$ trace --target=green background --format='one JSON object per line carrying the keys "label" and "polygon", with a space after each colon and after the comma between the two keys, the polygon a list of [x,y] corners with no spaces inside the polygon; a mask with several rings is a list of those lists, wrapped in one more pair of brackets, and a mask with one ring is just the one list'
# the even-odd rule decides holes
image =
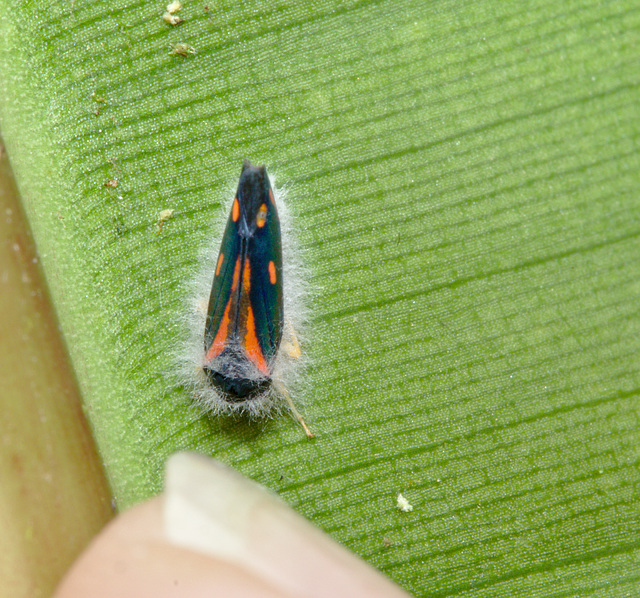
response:
{"label": "green background", "polygon": [[[4,7],[0,21],[0,110],[2,133],[31,224],[96,438],[118,505],[124,508],[160,490],[166,455],[183,448],[206,452],[273,489],[302,514],[417,596],[620,596],[640,593],[640,375],[637,368],[640,351],[640,8],[636,2],[420,2],[405,0],[366,2],[186,2],[176,28],[162,21],[163,2],[23,2]],[[202,248],[215,245],[210,232],[228,203],[244,157],[266,165],[288,189],[311,290],[306,348],[311,364],[296,395],[317,438],[310,442],[289,417],[252,424],[202,417],[172,380],[177,345],[190,299],[185,289],[201,269]],[[196,50],[188,57],[170,55],[171,45],[183,41]],[[403,514],[394,505],[400,491],[415,509]],[[176,210],[158,235],[157,219],[162,209]]]}

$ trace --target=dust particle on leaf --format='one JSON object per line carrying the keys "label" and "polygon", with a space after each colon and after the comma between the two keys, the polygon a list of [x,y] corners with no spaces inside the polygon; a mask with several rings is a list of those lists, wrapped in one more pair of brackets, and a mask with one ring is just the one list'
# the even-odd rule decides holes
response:
{"label": "dust particle on leaf", "polygon": [[172,45],[169,53],[172,55],[185,57],[196,54],[196,50],[191,46],[185,43],[177,43]]}
{"label": "dust particle on leaf", "polygon": [[403,512],[409,512],[413,511],[413,507],[405,497],[400,493],[399,493],[396,501],[396,505],[399,510]]}
{"label": "dust particle on leaf", "polygon": [[181,10],[182,6],[181,2],[177,1],[179,0],[174,0],[174,1],[167,5],[166,10],[167,13],[174,14]]}
{"label": "dust particle on leaf", "polygon": [[160,212],[157,224],[158,228],[157,233],[159,235],[165,222],[169,220],[173,216],[174,210],[172,209],[165,209]]}
{"label": "dust particle on leaf", "polygon": [[177,25],[183,22],[183,21],[184,20],[179,17],[168,12],[165,12],[162,17],[165,22],[170,25],[173,26]]}

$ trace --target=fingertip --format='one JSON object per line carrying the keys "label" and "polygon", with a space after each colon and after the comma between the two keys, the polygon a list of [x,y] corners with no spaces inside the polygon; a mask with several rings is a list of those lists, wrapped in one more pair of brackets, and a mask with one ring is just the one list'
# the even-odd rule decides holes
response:
{"label": "fingertip", "polygon": [[104,598],[108,597],[129,598],[202,598],[211,596],[214,589],[216,594],[232,597],[247,597],[282,598],[288,595],[270,586],[268,582],[232,563],[212,558],[205,554],[178,546],[167,539],[163,531],[164,499],[159,497],[135,507],[119,516],[99,535],[71,569],[55,593],[53,598]]}

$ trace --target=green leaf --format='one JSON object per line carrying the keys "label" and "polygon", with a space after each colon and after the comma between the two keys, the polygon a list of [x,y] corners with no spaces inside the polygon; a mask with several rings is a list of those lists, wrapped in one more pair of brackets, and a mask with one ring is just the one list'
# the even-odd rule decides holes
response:
{"label": "green leaf", "polygon": [[[425,3],[417,1],[185,3],[180,26],[163,22],[164,5],[145,2],[76,2],[6,6],[1,22],[2,131],[36,238],[97,441],[119,505],[129,505],[159,491],[166,455],[184,447],[206,452],[275,490],[301,513],[418,596],[615,596],[640,593],[640,484],[638,436],[640,327],[640,184],[638,50],[640,11],[634,2]],[[200,274],[202,249],[217,244],[214,232],[245,157],[268,166],[287,187],[312,288],[307,348],[312,364],[296,394],[318,439],[310,443],[287,417],[254,424],[202,417],[172,376],[193,280]],[[414,508],[405,514],[395,506],[400,492]],[[158,235],[158,217],[163,209],[175,210]],[[196,53],[175,54],[176,44],[188,44]]]}

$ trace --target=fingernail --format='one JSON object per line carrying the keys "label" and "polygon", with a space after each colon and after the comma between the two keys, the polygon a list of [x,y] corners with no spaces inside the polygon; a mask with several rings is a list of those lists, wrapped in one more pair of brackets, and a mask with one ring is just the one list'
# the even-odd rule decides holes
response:
{"label": "fingernail", "polygon": [[362,596],[407,597],[405,593],[383,576],[298,515],[270,491],[214,460],[194,453],[177,453],[168,460],[165,480],[164,523],[166,536],[172,543],[235,563],[294,595],[319,596],[349,595],[353,597]]}

